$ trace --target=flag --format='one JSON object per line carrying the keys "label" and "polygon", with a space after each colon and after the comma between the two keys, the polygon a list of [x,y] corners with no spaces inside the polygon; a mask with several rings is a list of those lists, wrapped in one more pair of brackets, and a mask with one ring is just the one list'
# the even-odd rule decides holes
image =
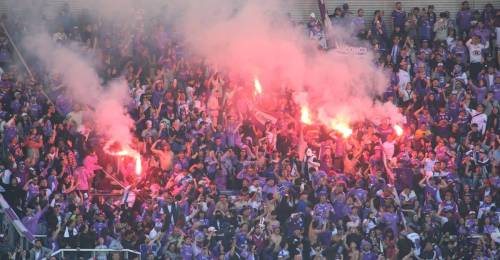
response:
{"label": "flag", "polygon": [[324,23],[325,22],[326,14],[326,7],[325,0],[318,0],[319,9],[320,11],[321,23]]}
{"label": "flag", "polygon": [[257,109],[255,109],[254,117],[260,124],[265,125],[265,122],[269,121],[273,124],[275,124],[277,120],[277,118],[272,115],[269,114],[264,112]]}

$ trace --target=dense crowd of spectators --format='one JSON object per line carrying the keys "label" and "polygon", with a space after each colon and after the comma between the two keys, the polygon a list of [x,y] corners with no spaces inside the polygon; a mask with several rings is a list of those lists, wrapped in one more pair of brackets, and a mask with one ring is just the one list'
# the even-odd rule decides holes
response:
{"label": "dense crowd of spectators", "polygon": [[[76,19],[65,8],[54,25],[53,40],[62,43],[75,41],[100,61],[98,71],[104,82],[122,75],[128,81],[132,101],[128,108],[135,125],[134,148],[142,153],[144,169],[141,179],[129,173],[127,160],[120,163],[102,151],[104,141],[94,134],[80,131],[85,122],[86,108],[68,98],[57,74],[49,74],[32,59],[36,81],[28,77],[21,67],[9,62],[9,52],[5,37],[0,37],[2,60],[0,72],[2,157],[0,174],[4,197],[33,234],[47,235],[28,252],[13,249],[9,255],[13,259],[38,259],[60,248],[130,249],[140,251],[144,259],[498,259],[500,255],[499,209],[495,203],[499,201],[500,115],[500,10],[489,4],[482,10],[472,10],[465,1],[453,21],[447,12],[436,14],[432,6],[405,11],[400,2],[395,4],[390,32],[382,11],[377,11],[372,21],[365,20],[362,8],[354,15],[347,4],[337,9],[326,23],[352,25],[357,36],[370,42],[378,56],[379,67],[392,69],[390,85],[381,98],[398,106],[406,120],[403,134],[398,136],[390,122],[360,122],[353,125],[353,134],[346,138],[321,126],[301,127],[297,108],[286,93],[269,110],[277,119],[261,123],[248,112],[237,109],[238,90],[226,76],[207,66],[203,59],[191,56],[168,26],[146,24],[133,34],[121,25],[105,26],[84,15]],[[307,25],[311,38],[319,40],[322,47],[329,46],[323,30],[328,27],[312,14]],[[7,21],[14,36],[23,32],[22,20]],[[90,253],[65,254],[67,259],[89,259]],[[98,253],[96,259],[119,259],[117,254]],[[124,190],[119,185],[128,186],[122,197],[112,196],[113,190]],[[299,149],[301,141],[307,144],[305,152]]]}

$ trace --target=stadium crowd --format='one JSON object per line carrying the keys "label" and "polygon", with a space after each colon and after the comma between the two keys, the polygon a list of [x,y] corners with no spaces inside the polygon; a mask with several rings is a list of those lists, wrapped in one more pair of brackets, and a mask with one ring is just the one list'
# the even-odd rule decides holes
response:
{"label": "stadium crowd", "polygon": [[[327,23],[352,25],[357,36],[370,42],[378,56],[377,64],[392,71],[390,84],[381,99],[396,104],[406,119],[403,135],[396,134],[391,122],[359,122],[353,125],[353,134],[346,138],[321,126],[301,126],[299,110],[287,93],[280,97],[271,112],[277,119],[264,122],[254,119],[252,112],[237,110],[235,84],[222,73],[206,65],[203,59],[192,57],[168,26],[147,24],[136,34],[116,25],[110,28],[85,16],[73,17],[67,8],[60,13],[53,28],[53,40],[63,44],[70,41],[80,42],[87,52],[100,60],[98,71],[104,82],[122,75],[129,82],[131,101],[128,109],[135,122],[134,147],[142,153],[144,168],[141,179],[127,173],[127,160],[117,165],[115,159],[102,152],[102,140],[94,134],[80,131],[88,109],[68,98],[57,74],[50,74],[33,59],[28,58],[35,71],[35,79],[28,77],[22,67],[8,61],[9,48],[5,37],[0,37],[2,60],[0,73],[2,158],[0,176],[3,196],[33,234],[45,235],[30,251],[12,250],[9,259],[39,259],[60,248],[130,249],[140,251],[144,259],[498,259],[500,255],[499,209],[500,117],[500,10],[489,4],[482,10],[472,10],[465,1],[453,21],[447,12],[436,14],[433,7],[407,9],[400,3],[395,3],[390,31],[383,12],[377,10],[372,21],[365,19],[363,10],[352,13],[347,5],[336,8]],[[324,24],[312,14],[306,26],[312,39],[322,39]],[[135,192],[135,200],[108,195],[117,188],[117,181]],[[3,17],[15,37],[23,32],[23,21]],[[90,253],[65,254],[66,259],[89,259]],[[113,254],[99,253],[95,259],[119,259]],[[300,142],[307,142],[307,149],[300,151]]]}

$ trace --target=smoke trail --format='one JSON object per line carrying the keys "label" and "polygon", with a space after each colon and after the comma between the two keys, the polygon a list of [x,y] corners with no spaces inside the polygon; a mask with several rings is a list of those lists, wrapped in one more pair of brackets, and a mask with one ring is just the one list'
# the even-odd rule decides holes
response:
{"label": "smoke trail", "polygon": [[87,60],[77,52],[64,46],[59,45],[54,41],[45,33],[39,33],[25,38],[23,42],[26,48],[32,51],[33,53],[51,73],[59,75],[69,97],[77,103],[86,106],[91,107],[90,118],[96,131],[107,139],[118,141],[125,147],[129,147],[132,139],[131,129],[133,128],[133,121],[128,115],[124,105],[128,102],[128,87],[126,82],[121,79],[111,81],[107,86],[103,87],[99,78],[96,72],[91,65],[91,61]]}

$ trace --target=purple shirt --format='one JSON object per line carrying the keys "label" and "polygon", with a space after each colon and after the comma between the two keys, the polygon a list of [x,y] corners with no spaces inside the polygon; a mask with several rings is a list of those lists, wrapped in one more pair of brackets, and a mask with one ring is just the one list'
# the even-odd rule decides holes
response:
{"label": "purple shirt", "polygon": [[394,25],[399,27],[402,29],[404,29],[406,20],[406,12],[405,12],[401,10],[393,10],[392,14],[391,15],[393,19],[394,23]]}
{"label": "purple shirt", "polygon": [[358,33],[365,29],[365,22],[364,17],[355,16],[351,21],[352,24],[354,28],[354,32],[357,33]]}
{"label": "purple shirt", "polygon": [[17,136],[17,132],[18,132],[16,127],[14,126],[5,126],[4,131],[4,144],[8,144],[13,139]]}
{"label": "purple shirt", "polygon": [[378,259],[378,256],[374,253],[371,251],[366,252],[362,251],[361,252],[361,259],[364,260],[374,260]]}
{"label": "purple shirt", "polygon": [[419,27],[419,35],[421,38],[422,39],[430,40],[431,39],[432,29],[432,24],[430,20],[426,18],[422,18],[424,19],[421,19]]}
{"label": "purple shirt", "polygon": [[72,105],[70,101],[62,95],[61,95],[57,97],[56,103],[56,107],[59,113],[60,113],[64,116],[71,112],[72,108]]}
{"label": "purple shirt", "polygon": [[441,204],[442,209],[443,211],[452,212],[458,212],[458,208],[456,203],[453,201],[443,201]]}
{"label": "purple shirt", "polygon": [[190,245],[185,244],[181,246],[181,250],[180,250],[182,257],[182,259],[187,260],[192,260],[193,256],[193,249],[191,245]]}
{"label": "purple shirt", "polygon": [[486,87],[480,87],[472,86],[472,88],[474,92],[476,95],[478,103],[482,103],[484,100],[487,94],[488,90]]}
{"label": "purple shirt", "polygon": [[96,222],[93,226],[93,227],[97,234],[101,234],[101,233],[107,226],[108,225],[104,222]]}
{"label": "purple shirt", "polygon": [[468,10],[462,10],[457,13],[456,18],[456,23],[459,28],[463,30],[468,30],[470,27],[471,23],[472,13],[470,9]]}
{"label": "purple shirt", "polygon": [[500,84],[497,84],[493,85],[493,86],[492,90],[494,94],[494,98],[495,100],[500,102]]}
{"label": "purple shirt", "polygon": [[45,208],[38,212],[32,216],[25,216],[22,220],[22,222],[27,229],[31,234],[38,234],[38,224],[39,220],[45,212],[47,209],[47,207],[45,207]]}
{"label": "purple shirt", "polygon": [[398,234],[398,230],[397,226],[399,221],[399,216],[395,213],[390,213],[388,212],[383,214],[382,222],[386,223],[393,231],[396,236]]}
{"label": "purple shirt", "polygon": [[424,189],[425,193],[425,194],[430,193],[433,198],[437,201],[440,202],[439,195],[439,189],[436,187],[428,185],[426,185]]}
{"label": "purple shirt", "polygon": [[331,203],[326,202],[324,203],[318,203],[314,208],[314,210],[315,216],[319,217],[322,220],[328,220],[329,214],[334,211],[333,207],[331,204]]}
{"label": "purple shirt", "polygon": [[455,55],[459,54],[461,57],[462,61],[464,61],[466,57],[467,53],[466,47],[464,46],[457,46],[452,49],[452,53]]}
{"label": "purple shirt", "polygon": [[484,28],[480,29],[481,28],[477,28],[473,30],[473,35],[476,35],[481,39],[481,43],[484,44],[489,41],[490,37],[490,30],[488,28]]}

